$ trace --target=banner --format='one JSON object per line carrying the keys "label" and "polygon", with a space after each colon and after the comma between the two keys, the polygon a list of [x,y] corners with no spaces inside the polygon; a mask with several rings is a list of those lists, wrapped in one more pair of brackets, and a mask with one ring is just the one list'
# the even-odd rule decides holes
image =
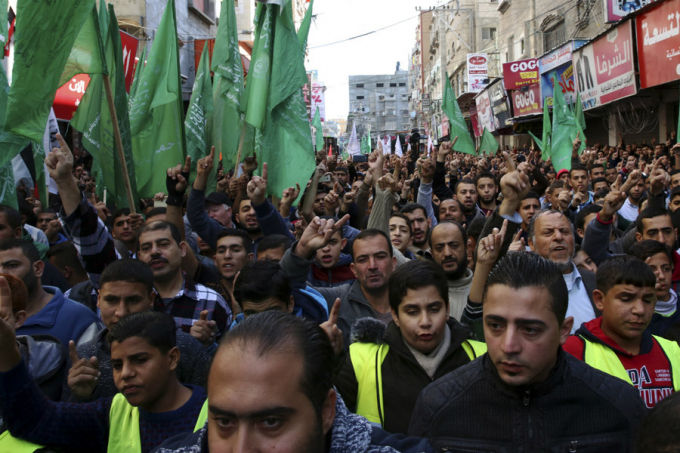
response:
{"label": "banner", "polygon": [[503,79],[505,90],[515,90],[528,85],[539,83],[539,67],[537,58],[532,58],[503,64]]}
{"label": "banner", "polygon": [[311,104],[312,112],[316,112],[317,107],[319,109],[319,113],[321,116],[321,121],[326,123],[326,99],[324,93],[326,91],[326,87],[321,84],[317,82],[312,83],[312,87]]}
{"label": "banner", "polygon": [[556,79],[567,104],[571,104],[575,102],[576,96],[575,82],[573,77],[572,52],[576,49],[584,45],[587,41],[579,40],[574,40],[567,43],[563,46],[543,56],[538,59],[539,65],[542,103],[547,103],[548,107],[552,107],[553,85],[553,77]]}
{"label": "banner", "polygon": [[479,125],[482,129],[486,128],[487,130],[491,132],[496,130],[495,123],[490,101],[489,93],[486,89],[477,96],[476,95],[475,101]]}
{"label": "banner", "polygon": [[123,66],[125,77],[125,90],[129,93],[131,84],[134,77],[135,67],[135,61],[139,44],[139,40],[133,36],[121,30],[119,32],[121,40],[123,61]]}
{"label": "banner", "polygon": [[629,20],[611,30],[591,43],[574,52],[573,59],[576,71],[577,88],[580,94],[583,110],[588,110],[637,93],[635,78],[632,30],[632,22]]}
{"label": "banner", "polygon": [[489,96],[496,129],[513,126],[510,120],[511,117],[508,103],[507,94],[500,79],[496,79],[488,88]]}
{"label": "banner", "polygon": [[488,58],[486,53],[478,53],[474,54],[467,54],[467,68],[468,92],[473,92],[477,93],[483,90],[488,83]]}
{"label": "banner", "polygon": [[534,83],[520,90],[514,90],[511,92],[511,96],[513,108],[513,116],[518,117],[528,115],[541,114],[541,93],[539,83]]}
{"label": "banner", "polygon": [[647,88],[680,79],[680,0],[668,0],[643,13],[638,15],[635,20],[640,82],[640,88]]}

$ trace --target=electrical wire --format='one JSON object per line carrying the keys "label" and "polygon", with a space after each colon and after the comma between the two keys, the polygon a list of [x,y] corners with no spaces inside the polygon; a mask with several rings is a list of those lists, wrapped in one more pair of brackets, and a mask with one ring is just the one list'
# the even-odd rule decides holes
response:
{"label": "electrical wire", "polygon": [[418,15],[410,17],[388,25],[357,35],[351,37],[328,43],[308,47],[309,50],[326,47],[330,46],[371,35],[384,30],[406,22],[414,19],[418,17]]}

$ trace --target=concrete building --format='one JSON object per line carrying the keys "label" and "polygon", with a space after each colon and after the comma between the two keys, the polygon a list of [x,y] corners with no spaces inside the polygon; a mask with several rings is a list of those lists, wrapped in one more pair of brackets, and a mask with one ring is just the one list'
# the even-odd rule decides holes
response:
{"label": "concrete building", "polygon": [[399,69],[399,63],[394,74],[378,75],[349,75],[349,104],[348,127],[350,131],[354,121],[356,122],[357,132],[360,138],[370,125],[371,136],[374,140],[379,135],[389,134],[394,135],[398,132],[403,132],[410,129],[409,112],[409,102],[408,71]]}

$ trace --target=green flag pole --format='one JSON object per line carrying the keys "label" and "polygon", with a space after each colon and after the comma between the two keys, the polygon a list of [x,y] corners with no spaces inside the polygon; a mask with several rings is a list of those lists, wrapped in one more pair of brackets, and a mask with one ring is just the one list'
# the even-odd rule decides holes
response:
{"label": "green flag pole", "polygon": [[136,213],[135,206],[127,164],[123,147],[122,140],[111,87],[110,80],[108,74],[103,74],[103,80],[108,106],[112,121],[114,135],[114,139],[118,156],[122,165],[122,169],[124,182],[129,205],[130,213],[132,214]]}
{"label": "green flag pole", "polygon": [[245,121],[241,121],[241,128],[237,153],[234,169],[234,177],[237,173],[241,158],[243,145],[244,143],[246,131],[247,126]]}

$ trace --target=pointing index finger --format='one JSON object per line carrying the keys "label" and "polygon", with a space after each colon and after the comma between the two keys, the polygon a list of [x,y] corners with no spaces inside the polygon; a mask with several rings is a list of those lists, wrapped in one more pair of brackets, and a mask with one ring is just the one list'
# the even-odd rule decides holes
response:
{"label": "pointing index finger", "polygon": [[71,340],[68,345],[69,351],[69,357],[72,365],[74,364],[80,359],[77,353],[75,342]]}
{"label": "pointing index finger", "polygon": [[332,325],[336,325],[338,320],[339,315],[339,311],[341,303],[341,299],[340,298],[336,298],[331,309],[329,316],[329,321]]}
{"label": "pointing index finger", "polygon": [[510,155],[507,151],[504,151],[503,154],[504,159],[509,172],[515,171],[516,167],[514,162]]}
{"label": "pointing index finger", "polygon": [[266,182],[267,180],[268,174],[268,170],[267,163],[265,162],[263,163],[262,172],[262,176],[261,176]]}

